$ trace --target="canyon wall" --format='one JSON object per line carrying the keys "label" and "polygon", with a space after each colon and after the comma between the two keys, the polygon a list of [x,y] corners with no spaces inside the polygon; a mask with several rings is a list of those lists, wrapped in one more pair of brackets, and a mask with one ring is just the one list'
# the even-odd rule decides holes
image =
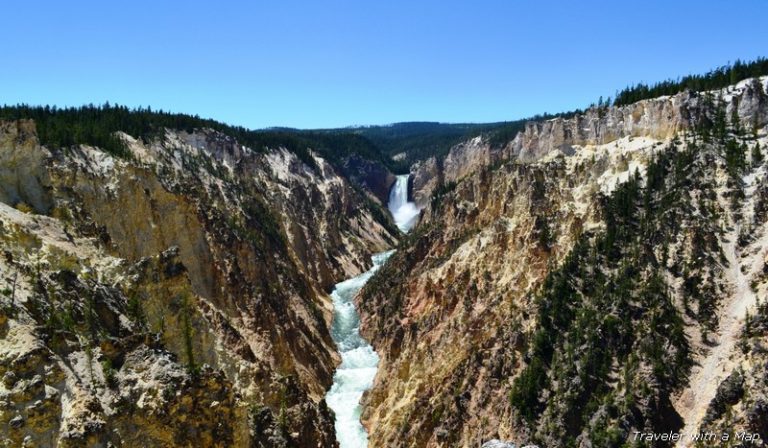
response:
{"label": "canyon wall", "polygon": [[751,128],[755,122],[764,123],[768,120],[765,110],[767,101],[759,88],[761,82],[751,79],[717,92],[685,92],[675,95],[644,100],[621,107],[593,108],[571,117],[560,117],[544,121],[534,121],[527,123],[524,130],[516,135],[514,139],[504,144],[492,145],[487,137],[478,137],[459,144],[452,148],[444,159],[434,157],[418,163],[411,168],[414,179],[414,196],[421,206],[425,206],[432,193],[438,185],[457,181],[473,171],[513,157],[521,161],[533,161],[553,151],[559,151],[567,155],[573,154],[574,146],[605,144],[623,137],[646,137],[663,140],[693,129],[697,122],[713,119],[705,113],[712,110],[712,102],[719,97],[726,103],[726,118],[730,119],[734,108],[744,122],[744,126]]}
{"label": "canyon wall", "polygon": [[259,153],[212,129],[185,133],[166,129],[149,142],[122,133],[131,157],[119,159],[95,147],[47,148],[38,143],[33,121],[19,121],[0,124],[0,246],[5,255],[0,262],[0,286],[3,292],[0,351],[1,430],[10,445],[47,446],[334,446],[333,417],[323,400],[339,358],[329,334],[331,303],[327,293],[335,282],[368,270],[371,254],[391,248],[397,241],[397,229],[376,203],[316,154],[312,167],[281,147]]}
{"label": "canyon wall", "polygon": [[765,272],[768,245],[765,208],[768,173],[761,157],[749,157],[768,144],[766,78],[758,84],[751,80],[713,94],[682,94],[530,125],[502,148],[492,148],[481,137],[454,147],[445,161],[427,160],[414,168],[414,195],[425,207],[420,224],[393,258],[369,281],[358,300],[363,318],[363,331],[382,358],[373,389],[366,395],[363,420],[369,429],[372,447],[425,447],[472,446],[495,439],[546,446],[622,446],[634,431],[696,430],[714,428],[765,433],[766,386],[759,379],[767,361],[762,347],[768,340],[763,323],[767,283]]}

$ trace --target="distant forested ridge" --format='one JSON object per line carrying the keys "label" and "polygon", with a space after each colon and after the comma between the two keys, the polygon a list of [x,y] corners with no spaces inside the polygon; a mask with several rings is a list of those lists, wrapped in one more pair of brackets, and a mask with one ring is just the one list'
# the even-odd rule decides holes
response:
{"label": "distant forested ridge", "polygon": [[[148,141],[158,136],[164,128],[188,131],[204,128],[214,129],[237,139],[240,143],[260,152],[267,148],[283,147],[295,153],[306,163],[313,165],[314,161],[309,153],[310,148],[338,166],[338,162],[353,155],[382,163],[393,173],[406,173],[414,162],[434,156],[443,158],[454,145],[483,134],[492,146],[503,146],[524,129],[526,123],[547,120],[558,117],[568,118],[583,111],[579,109],[556,114],[543,114],[511,121],[487,123],[404,122],[381,126],[365,126],[333,129],[303,130],[288,128],[277,128],[254,130],[192,115],[153,110],[149,107],[135,109],[107,103],[103,105],[90,105],[66,108],[20,105],[0,107],[0,119],[33,119],[36,123],[39,138],[43,144],[55,148],[83,144],[97,146],[119,157],[129,157],[128,152],[123,142],[114,135],[117,130]],[[737,61],[733,64],[721,66],[702,75],[689,75],[679,79],[662,81],[652,85],[640,83],[618,92],[614,100],[598,100],[597,107],[620,106],[651,98],[679,93],[685,90],[701,91],[719,89],[749,78],[768,75],[768,58],[759,58],[751,62]]]}
{"label": "distant forested ridge", "polygon": [[233,137],[240,143],[256,151],[283,147],[295,153],[307,164],[314,167],[314,162],[308,150],[314,150],[332,163],[337,162],[348,156],[355,154],[367,159],[381,162],[392,171],[403,171],[392,159],[381,151],[368,139],[355,133],[338,130],[321,132],[293,130],[284,128],[271,130],[252,130],[239,126],[232,126],[214,120],[192,115],[153,110],[149,107],[133,109],[124,106],[107,104],[101,105],[89,105],[78,107],[58,108],[54,106],[35,106],[21,105],[0,107],[0,120],[31,119],[35,121],[38,135],[41,143],[52,148],[63,148],[81,144],[96,146],[118,157],[130,157],[130,153],[122,140],[115,135],[118,130],[135,137],[148,141],[161,135],[165,128],[190,132],[196,129],[209,128]]}
{"label": "distant forested ridge", "polygon": [[426,159],[433,156],[440,158],[448,154],[451,148],[457,144],[472,138],[483,135],[487,138],[492,146],[501,146],[513,139],[518,132],[524,129],[526,123],[533,121],[541,121],[557,117],[569,117],[581,110],[552,115],[547,113],[521,119],[510,121],[487,123],[450,123],[428,122],[405,122],[382,126],[374,126],[350,128],[350,132],[356,133],[369,139],[384,153],[392,157],[405,154],[401,161],[409,165],[417,161]]}
{"label": "distant forested ridge", "polygon": [[[240,143],[256,151],[282,147],[297,154],[306,164],[315,165],[308,151],[312,149],[334,164],[352,155],[380,162],[394,173],[406,173],[413,162],[435,155],[441,157],[448,153],[451,147],[465,140],[483,134],[488,135],[491,139],[502,143],[511,138],[529,121],[551,118],[555,115],[546,115],[507,122],[479,124],[473,123],[455,124],[431,122],[407,122],[381,126],[312,130],[302,130],[282,127],[259,130],[253,130],[240,126],[234,126],[195,115],[154,110],[150,107],[133,108],[107,103],[100,105],[59,108],[55,106],[7,105],[0,107],[0,120],[34,119],[41,143],[51,148],[64,148],[80,144],[96,146],[117,157],[131,157],[125,143],[114,134],[119,130],[139,139],[149,141],[161,135],[165,128],[190,132],[198,129],[209,128],[233,137]],[[405,158],[393,159],[399,153],[405,153]]]}
{"label": "distant forested ridge", "polygon": [[351,128],[349,130],[370,140],[384,153],[392,157],[396,157],[402,165],[409,166],[416,161],[426,159],[432,156],[444,157],[454,145],[488,131],[499,125],[499,123],[480,124],[474,123],[406,122],[381,126],[371,126]]}

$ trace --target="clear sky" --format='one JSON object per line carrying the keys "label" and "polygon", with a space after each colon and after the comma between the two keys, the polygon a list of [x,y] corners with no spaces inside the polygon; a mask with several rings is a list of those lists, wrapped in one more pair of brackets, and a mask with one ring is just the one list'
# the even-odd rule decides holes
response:
{"label": "clear sky", "polygon": [[702,72],[730,61],[768,55],[768,0],[728,1],[542,1],[436,0],[198,1],[134,0],[130,1],[26,0],[5,3],[0,31],[0,103],[74,105],[109,102],[191,113],[249,127],[287,126],[305,128],[391,123],[401,121],[485,122],[517,119],[542,112],[555,112],[582,107],[631,83]]}

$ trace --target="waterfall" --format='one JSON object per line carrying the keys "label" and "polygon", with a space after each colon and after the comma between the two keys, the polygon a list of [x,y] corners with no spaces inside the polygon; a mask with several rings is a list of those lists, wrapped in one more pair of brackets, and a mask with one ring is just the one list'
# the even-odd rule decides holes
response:
{"label": "waterfall", "polygon": [[408,185],[409,175],[398,175],[394,184],[390,192],[388,207],[399,229],[404,232],[408,232],[415,224],[419,214],[419,210],[414,203],[408,201]]}
{"label": "waterfall", "polygon": [[[373,348],[360,334],[360,317],[354,305],[354,299],[358,292],[394,252],[393,250],[377,254],[372,257],[373,267],[367,272],[337,284],[331,294],[334,308],[331,335],[336,344],[343,360],[335,372],[333,384],[326,396],[326,402],[335,414],[335,432],[341,448],[366,448],[368,444],[368,435],[360,420],[361,412],[360,400],[364,391],[371,387],[376,374],[379,358]],[[400,175],[397,179],[390,193],[388,207],[399,229],[404,232],[409,231],[415,224],[419,211],[413,202],[408,202],[408,175]]]}

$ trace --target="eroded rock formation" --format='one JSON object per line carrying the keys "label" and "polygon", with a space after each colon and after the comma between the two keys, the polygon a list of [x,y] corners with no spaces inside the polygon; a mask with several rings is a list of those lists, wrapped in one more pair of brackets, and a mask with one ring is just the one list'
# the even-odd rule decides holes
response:
{"label": "eroded rock formation", "polygon": [[0,350],[0,429],[10,446],[334,446],[333,417],[322,400],[339,357],[328,331],[330,316],[329,288],[341,279],[366,271],[372,253],[388,249],[396,242],[396,229],[374,202],[318,155],[312,168],[284,148],[255,152],[224,134],[205,129],[191,133],[168,130],[149,142],[122,135],[133,157],[121,160],[94,147],[46,148],[38,144],[33,121],[2,122],[0,136],[0,283],[3,293]]}
{"label": "eroded rock formation", "polygon": [[[491,148],[481,137],[455,147],[444,161],[428,160],[414,167],[414,194],[427,207],[415,233],[367,285],[359,299],[365,336],[372,342],[382,359],[374,388],[366,395],[363,419],[369,429],[372,447],[471,446],[494,439],[554,446],[621,446],[634,431],[696,431],[717,426],[762,432],[766,387],[756,379],[762,375],[764,335],[745,313],[761,314],[754,305],[766,301],[763,269],[768,250],[762,194],[768,177],[762,160],[747,161],[755,148],[767,147],[765,78],[707,94],[682,94],[530,125],[502,148]],[[748,373],[738,383],[731,376],[742,370]]]}

